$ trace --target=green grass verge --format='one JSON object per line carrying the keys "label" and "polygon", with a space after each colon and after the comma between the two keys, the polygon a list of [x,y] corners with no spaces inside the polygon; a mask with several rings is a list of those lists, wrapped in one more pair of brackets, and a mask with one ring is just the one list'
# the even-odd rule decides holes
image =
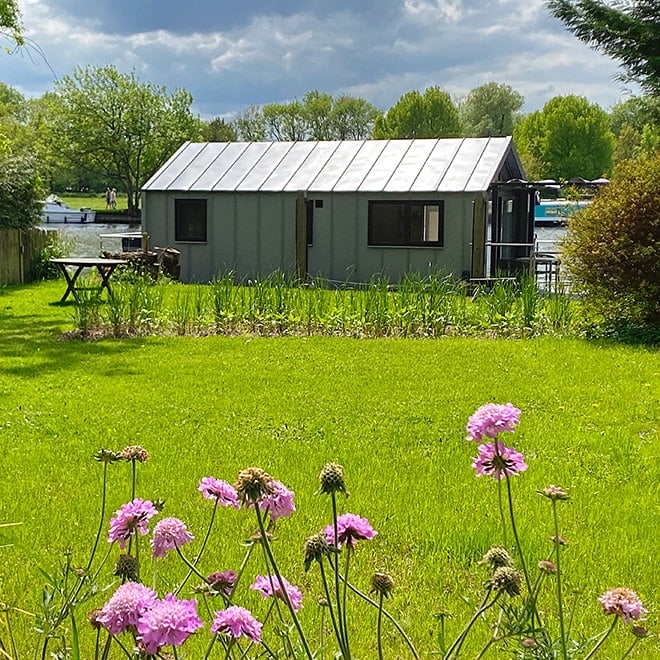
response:
{"label": "green grass verge", "polygon": [[[90,208],[96,211],[103,212],[108,211],[105,198],[105,193],[90,193],[86,195],[67,193],[57,193],[57,196],[63,200],[68,206],[75,209],[82,208]],[[117,206],[116,210],[125,210],[127,207],[127,197],[125,193],[117,193]]]}
{"label": "green grass verge", "polygon": [[[608,588],[624,585],[635,589],[650,611],[648,627],[657,632],[660,585],[657,576],[660,470],[658,461],[660,361],[657,351],[612,343],[550,338],[517,341],[460,338],[418,339],[360,339],[329,337],[164,337],[86,342],[61,340],[60,333],[73,328],[73,304],[57,305],[64,284],[57,282],[0,289],[0,437],[4,478],[0,482],[0,522],[22,522],[22,526],[0,529],[1,558],[0,600],[36,612],[42,583],[37,567],[52,569],[66,547],[74,548],[74,565],[82,564],[96,527],[101,468],[90,459],[98,448],[142,444],[154,456],[139,472],[139,496],[166,499],[166,514],[183,518],[196,536],[202,536],[210,509],[196,490],[198,479],[209,474],[232,481],[240,468],[259,465],[296,492],[297,514],[279,524],[275,544],[286,577],[305,591],[307,604],[301,615],[310,626],[317,623],[318,574],[302,572],[302,539],[329,523],[328,501],[315,494],[318,470],[329,460],[345,465],[350,495],[343,509],[369,518],[379,535],[357,547],[354,582],[366,589],[373,569],[386,568],[395,577],[397,589],[388,609],[398,616],[425,658],[437,651],[438,612],[449,611],[448,636],[456,635],[480,600],[484,570],[476,564],[490,545],[501,541],[495,483],[475,476],[470,464],[477,449],[464,439],[466,418],[483,402],[512,402],[524,411],[518,432],[507,439],[525,454],[530,469],[513,483],[522,538],[531,566],[550,552],[550,504],[535,491],[556,483],[570,491],[571,500],[560,508],[562,534],[569,540],[564,559],[566,601],[575,608],[574,634],[592,635],[608,625],[595,599]],[[244,552],[239,543],[253,532],[253,519],[242,512],[222,510],[219,536],[203,563],[206,572],[235,567]],[[375,612],[366,612],[352,604],[355,656],[375,657]],[[129,499],[128,465],[111,465],[110,511]],[[603,657],[619,657],[632,637],[621,628],[609,641]],[[163,590],[180,574],[174,556],[160,563]],[[19,647],[35,644],[27,616],[17,625]],[[640,659],[660,657],[657,637],[638,646]],[[551,627],[554,623],[549,590],[543,605]],[[394,651],[405,658],[405,648],[390,631]],[[252,594],[247,603],[258,611],[265,606]]]}

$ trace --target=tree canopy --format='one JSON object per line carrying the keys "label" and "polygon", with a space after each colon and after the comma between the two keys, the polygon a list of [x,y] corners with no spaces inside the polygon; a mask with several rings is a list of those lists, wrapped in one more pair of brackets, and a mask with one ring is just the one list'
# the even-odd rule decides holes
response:
{"label": "tree canopy", "polygon": [[389,109],[385,115],[379,116],[376,120],[373,133],[374,139],[431,138],[460,136],[461,129],[458,111],[451,99],[450,95],[436,86],[428,87],[422,95],[417,91],[412,91],[401,96],[397,103]]}
{"label": "tree canopy", "polygon": [[622,63],[626,73],[624,78],[638,82],[646,91],[655,96],[660,96],[660,3],[656,0],[637,0],[633,2],[618,2],[609,4],[601,0],[548,0],[547,5],[553,15],[561,20],[571,32],[581,40]]}
{"label": "tree canopy", "polygon": [[22,34],[22,26],[19,7],[16,0],[0,0],[0,36],[6,37],[16,45],[20,46],[24,44],[24,40]]}
{"label": "tree canopy", "polygon": [[611,170],[615,139],[609,128],[609,116],[597,104],[591,103],[584,97],[570,95],[555,97],[546,103],[541,111],[534,112],[527,116],[514,131],[514,138],[528,176],[535,179],[545,178],[562,179],[581,177],[592,179],[605,175]]}
{"label": "tree canopy", "polygon": [[464,100],[460,103],[459,110],[464,135],[472,137],[487,137],[506,136],[512,134],[517,113],[521,110],[524,100],[521,94],[508,85],[493,82],[489,82],[471,90]]}
{"label": "tree canopy", "polygon": [[192,96],[182,88],[168,94],[166,88],[150,83],[140,82],[135,73],[121,74],[114,66],[96,67],[77,67],[71,76],[66,76],[56,83],[56,94],[51,98],[50,108],[58,146],[71,162],[106,176],[108,181],[119,184],[127,193],[129,213],[134,213],[138,207],[141,186],[184,141],[200,139],[202,122],[191,113]]}

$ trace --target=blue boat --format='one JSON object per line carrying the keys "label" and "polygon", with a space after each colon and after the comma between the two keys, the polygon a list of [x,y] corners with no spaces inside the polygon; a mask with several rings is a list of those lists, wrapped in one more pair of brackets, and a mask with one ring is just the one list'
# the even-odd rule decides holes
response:
{"label": "blue boat", "polygon": [[571,215],[576,212],[584,209],[589,206],[590,202],[582,200],[578,201],[562,199],[554,199],[552,200],[543,200],[535,206],[535,226],[542,227],[549,227],[566,226]]}

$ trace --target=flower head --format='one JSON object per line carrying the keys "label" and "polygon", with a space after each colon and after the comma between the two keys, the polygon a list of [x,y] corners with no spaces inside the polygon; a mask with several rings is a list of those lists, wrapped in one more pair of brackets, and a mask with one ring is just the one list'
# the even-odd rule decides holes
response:
{"label": "flower head", "polygon": [[168,594],[163,600],[159,600],[148,610],[141,615],[137,625],[138,638],[147,653],[153,655],[159,652],[164,645],[181,646],[190,635],[204,626],[196,611],[197,601],[193,599],[189,600],[179,600],[172,594]]}
{"label": "flower head", "polygon": [[499,591],[503,591],[512,596],[520,594],[521,581],[522,581],[521,575],[515,568],[508,566],[503,566],[496,569],[490,581],[490,583],[495,590]]}
{"label": "flower head", "polygon": [[204,498],[208,499],[217,500],[221,505],[226,507],[231,506],[237,509],[241,508],[238,502],[238,495],[236,489],[227,482],[212,477],[205,477],[200,480],[198,489],[202,494]]}
{"label": "flower head", "polygon": [[608,591],[599,598],[598,600],[602,607],[605,614],[613,614],[622,618],[626,624],[633,620],[639,620],[647,611],[643,606],[641,601],[635,592],[630,589],[624,587],[620,587]]}
{"label": "flower head", "polygon": [[356,540],[365,540],[372,539],[377,533],[371,526],[368,520],[351,513],[346,513],[337,517],[337,534],[338,538],[335,540],[334,528],[332,524],[327,526],[324,530],[327,544],[335,547],[338,549],[345,543],[352,549]]}
{"label": "flower head", "polygon": [[375,572],[371,579],[371,592],[376,593],[385,597],[389,597],[394,588],[394,581],[390,574],[383,572]]}
{"label": "flower head", "polygon": [[274,494],[273,481],[272,477],[262,469],[255,467],[251,467],[244,470],[240,471],[237,478],[236,489],[240,501],[244,503],[252,502],[253,503],[265,496]]}
{"label": "flower head", "polygon": [[151,501],[137,498],[123,506],[115,512],[115,516],[111,520],[108,541],[111,543],[117,540],[121,549],[124,550],[128,539],[137,532],[145,536],[148,532],[148,521],[158,513]]}
{"label": "flower head", "polygon": [[139,573],[138,571],[139,567],[137,559],[131,555],[127,554],[120,554],[120,555],[116,562],[115,566],[114,575],[136,582],[139,581]]}
{"label": "flower head", "polygon": [[496,480],[501,480],[505,475],[512,476],[526,470],[528,466],[524,461],[524,456],[512,448],[506,448],[502,442],[495,443],[487,443],[478,445],[479,456],[473,461],[472,466],[476,471],[478,476],[492,476]]}
{"label": "flower head", "polygon": [[318,492],[323,493],[331,493],[340,492],[348,496],[349,494],[346,488],[343,466],[335,463],[329,463],[324,466],[319,475],[320,487]]}
{"label": "flower head", "polygon": [[215,617],[211,627],[211,634],[223,634],[228,636],[235,640],[244,637],[255,643],[260,643],[260,637],[262,628],[262,624],[253,617],[249,610],[238,606],[231,606],[226,609],[221,611],[215,612]]}
{"label": "flower head", "polygon": [[562,500],[568,500],[569,496],[564,489],[558,486],[553,485],[549,485],[541,491],[537,491],[542,495],[553,501]]}
{"label": "flower head", "polygon": [[330,549],[326,540],[325,532],[319,532],[307,538],[304,543],[304,568],[307,573],[308,572],[313,561],[321,562],[323,557],[329,553]]}
{"label": "flower head", "polygon": [[521,411],[510,403],[504,404],[497,404],[491,403],[482,406],[470,417],[467,426],[468,435],[466,439],[481,442],[486,438],[495,439],[499,433],[507,431],[512,433],[515,427],[519,422],[519,418]]}
{"label": "flower head", "polygon": [[152,553],[154,557],[165,557],[168,550],[177,548],[193,540],[194,536],[188,531],[184,522],[177,518],[173,517],[169,517],[161,520],[155,525],[151,542],[152,548]]}
{"label": "flower head", "polygon": [[139,583],[133,582],[127,582],[117,588],[113,595],[103,607],[100,615],[96,615],[96,620],[113,635],[117,635],[132,627],[136,627],[140,616],[154,605],[158,601],[156,592]]}
{"label": "flower head", "polygon": [[131,445],[122,449],[119,453],[120,458],[126,461],[130,461],[145,462],[149,460],[150,456],[148,452],[140,445]]}
{"label": "flower head", "polygon": [[94,455],[94,460],[98,461],[98,462],[110,464],[121,460],[120,455],[116,452],[112,450],[108,449],[99,449]]}
{"label": "flower head", "polygon": [[288,489],[280,481],[272,480],[270,484],[273,491],[272,493],[263,495],[259,500],[259,507],[262,512],[268,512],[273,522],[279,518],[290,517],[295,510],[295,505],[293,501],[294,496],[294,492]]}
{"label": "flower head", "polygon": [[285,590],[294,613],[303,607],[302,602],[303,597],[301,591],[296,587],[292,585],[283,577],[278,578],[276,575],[264,576],[257,575],[255,579],[255,583],[250,586],[250,589],[257,591],[261,594],[263,598],[274,597],[287,602],[284,593]]}
{"label": "flower head", "polygon": [[498,545],[494,545],[485,553],[482,559],[479,563],[487,565],[494,569],[496,569],[502,566],[512,566],[512,560],[508,551],[502,546]]}
{"label": "flower head", "polygon": [[225,571],[214,573],[208,576],[207,581],[208,585],[212,588],[212,593],[219,593],[223,592],[227,595],[230,596],[236,583],[236,573],[232,570],[225,570]]}

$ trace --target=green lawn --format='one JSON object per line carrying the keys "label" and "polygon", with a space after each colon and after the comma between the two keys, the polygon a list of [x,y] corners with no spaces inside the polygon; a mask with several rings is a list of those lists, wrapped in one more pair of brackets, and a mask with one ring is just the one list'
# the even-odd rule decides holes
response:
{"label": "green lawn", "polygon": [[[104,191],[99,193],[80,194],[72,193],[57,193],[57,196],[65,202],[70,207],[76,209],[86,207],[101,212],[108,210],[107,208]],[[117,210],[125,210],[127,207],[127,198],[125,193],[117,192]]]}
{"label": "green lawn", "polygon": [[[657,575],[660,482],[659,449],[660,356],[657,351],[612,343],[550,338],[530,340],[440,339],[363,339],[324,337],[166,337],[86,342],[61,340],[60,333],[72,329],[73,304],[57,304],[65,285],[59,281],[0,289],[0,437],[4,478],[0,482],[0,522],[23,522],[20,527],[4,529],[0,542],[15,544],[1,550],[0,600],[35,612],[43,580],[36,569],[56,567],[65,548],[73,547],[75,565],[83,564],[96,527],[102,468],[90,458],[98,448],[142,444],[153,456],[138,474],[138,496],[166,499],[165,514],[182,518],[200,541],[211,510],[196,490],[199,478],[211,475],[231,481],[244,466],[260,466],[296,492],[297,513],[278,523],[274,545],[288,579],[305,591],[304,623],[318,624],[316,601],[321,594],[317,571],[302,572],[302,539],[329,523],[328,501],[315,493],[319,469],[330,460],[345,466],[350,494],[342,509],[368,518],[379,535],[356,547],[354,581],[366,590],[372,570],[387,568],[398,585],[388,610],[397,615],[425,658],[437,651],[438,612],[449,611],[448,636],[456,635],[480,601],[484,569],[476,564],[491,544],[501,542],[495,482],[475,476],[470,464],[477,448],[464,440],[468,416],[484,402],[512,402],[524,411],[519,430],[505,440],[524,453],[530,468],[512,483],[521,534],[531,567],[550,552],[550,506],[536,491],[552,483],[567,488],[572,499],[560,506],[561,530],[569,543],[563,556],[567,601],[575,607],[574,636],[595,634],[608,624],[595,599],[608,588],[625,585],[637,591],[649,610],[648,627],[657,635],[660,585]],[[219,511],[218,537],[202,561],[204,573],[238,566],[244,551],[239,542],[253,532],[254,520],[247,512]],[[375,613],[351,600],[356,657],[375,658]],[[128,465],[110,466],[109,512],[129,500]],[[159,564],[159,586],[164,593],[181,573],[175,556]],[[620,657],[632,638],[621,625],[600,657]],[[658,637],[636,647],[635,658],[660,658]],[[35,645],[22,618],[18,623],[19,646]],[[265,607],[254,594],[244,594],[257,616]],[[207,637],[180,657],[199,658]],[[406,649],[388,628],[395,652],[406,658]],[[551,589],[542,604],[552,626]],[[484,640],[485,627],[474,634]]]}

